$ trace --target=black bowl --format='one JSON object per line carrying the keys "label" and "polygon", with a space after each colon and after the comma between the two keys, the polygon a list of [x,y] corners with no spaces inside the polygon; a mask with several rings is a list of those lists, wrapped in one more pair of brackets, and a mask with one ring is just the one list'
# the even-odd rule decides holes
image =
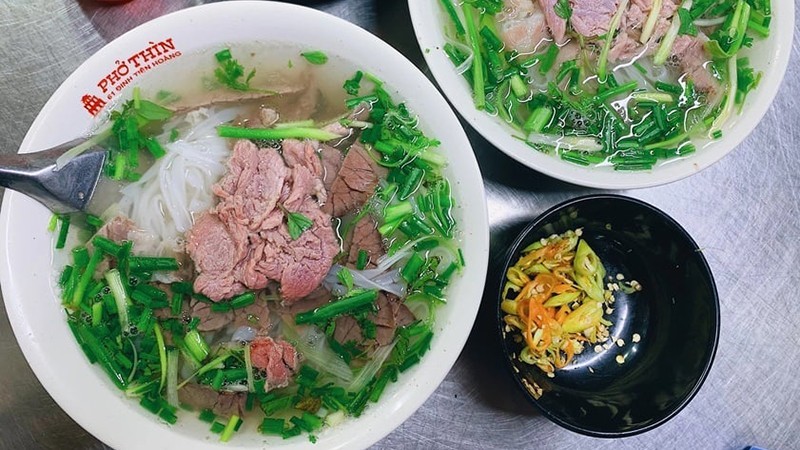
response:
{"label": "black bowl", "polygon": [[[605,316],[612,321],[611,337],[624,339],[623,347],[614,345],[597,353],[591,344],[567,366],[549,378],[539,368],[523,363],[516,357],[525,345],[514,338],[516,331],[507,332],[499,302],[497,306],[499,328],[505,353],[514,378],[531,402],[554,422],[570,430],[595,437],[624,437],[650,430],[666,422],[686,406],[700,388],[710,369],[718,343],[720,318],[717,291],[708,264],[697,244],[679,224],[663,212],[641,201],[617,195],[601,194],[576,198],[551,208],[526,228],[511,246],[502,270],[500,287],[504,285],[506,272],[519,258],[521,250],[540,238],[578,228],[584,229],[582,236],[597,254],[611,277],[621,272],[629,280],[636,279],[644,288],[629,295],[617,291],[612,314]],[[626,361],[621,364],[615,359],[622,353]],[[641,335],[638,343],[631,342],[634,334]]]}

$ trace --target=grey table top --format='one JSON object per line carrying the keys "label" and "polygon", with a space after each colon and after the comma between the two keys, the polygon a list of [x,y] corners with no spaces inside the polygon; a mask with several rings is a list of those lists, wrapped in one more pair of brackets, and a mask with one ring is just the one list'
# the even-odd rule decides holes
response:
{"label": "grey table top", "polygon": [[[652,449],[675,448],[741,449],[750,444],[773,449],[800,448],[800,341],[798,337],[800,269],[800,160],[795,153],[800,137],[800,104],[799,38],[796,33],[788,74],[771,109],[756,130],[735,152],[702,173],[668,186],[625,192],[658,206],[679,221],[702,247],[716,277],[722,309],[722,328],[717,356],[707,381],[691,404],[669,423],[642,435],[618,440],[593,439],[574,434],[550,422],[519,397],[491,343],[495,317],[485,301],[470,338],[458,361],[434,395],[407,421],[374,448],[619,448]],[[107,42],[144,21],[203,1],[195,0],[137,0],[118,6],[106,6],[91,0],[0,0],[0,152],[15,153],[34,117],[55,89],[75,68]],[[15,340],[3,306],[0,317],[0,449],[65,448],[107,448],[71,420],[50,398],[28,367]],[[518,165],[470,129],[469,134],[484,175],[489,205],[492,249],[489,276],[495,276],[500,253],[522,224],[556,203],[591,191],[557,181]],[[356,23],[391,43],[421,68],[425,65],[415,41],[405,1],[399,0],[302,1]]]}

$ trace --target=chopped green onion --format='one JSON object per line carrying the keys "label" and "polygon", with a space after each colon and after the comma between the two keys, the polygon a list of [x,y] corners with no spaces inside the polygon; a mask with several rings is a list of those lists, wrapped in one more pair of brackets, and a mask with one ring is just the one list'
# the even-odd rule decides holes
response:
{"label": "chopped green onion", "polygon": [[179,269],[179,264],[175,258],[163,257],[154,257],[132,256],[128,259],[130,270],[136,272],[165,271],[175,271]]}
{"label": "chopped green onion", "polygon": [[342,138],[342,136],[332,132],[317,128],[300,127],[292,128],[250,128],[222,125],[217,127],[218,136],[223,137],[241,139],[264,140],[279,140],[291,138],[300,139],[310,139],[322,141],[329,141]]}
{"label": "chopped green onion", "polygon": [[55,246],[56,249],[63,249],[65,245],[70,225],[70,217],[66,215],[61,215],[63,216],[59,216],[61,224],[59,232]]}
{"label": "chopped green onion", "polygon": [[476,108],[480,110],[484,109],[486,102],[484,86],[483,64],[483,60],[474,17],[474,9],[469,3],[465,2],[462,6],[466,24],[466,38],[473,51],[472,71],[473,85],[473,98]]}
{"label": "chopped green onion", "polygon": [[128,295],[117,268],[109,270],[105,275],[106,280],[109,286],[117,308],[117,313],[120,325],[123,332],[127,332],[129,328],[128,306],[129,302]]}
{"label": "chopped green onion", "polygon": [[377,299],[377,291],[373,289],[371,290],[355,290],[338,300],[322,306],[314,310],[302,313],[295,316],[295,324],[317,323],[359,308],[372,303]]}
{"label": "chopped green onion", "polygon": [[263,434],[280,435],[284,431],[286,422],[285,423],[285,419],[275,418],[270,418],[268,417],[263,419],[262,423],[259,427],[259,431]]}

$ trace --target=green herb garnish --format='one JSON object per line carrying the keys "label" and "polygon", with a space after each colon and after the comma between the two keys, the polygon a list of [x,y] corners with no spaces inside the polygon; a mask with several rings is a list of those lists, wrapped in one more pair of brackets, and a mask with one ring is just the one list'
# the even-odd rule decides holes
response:
{"label": "green herb garnish", "polygon": [[312,51],[308,52],[304,52],[300,54],[310,63],[316,65],[321,65],[325,64],[328,60],[328,56],[321,51]]}
{"label": "green herb garnish", "polygon": [[688,10],[684,8],[679,8],[678,13],[680,20],[680,26],[678,32],[679,35],[684,35],[697,36],[698,31],[693,22],[692,16]]}
{"label": "green herb garnish", "polygon": [[280,207],[286,216],[288,229],[290,236],[293,240],[297,240],[301,235],[313,225],[313,221],[304,215],[297,212],[290,212],[282,206]]}
{"label": "green herb garnish", "polygon": [[557,16],[565,20],[570,20],[572,13],[572,9],[569,3],[569,0],[558,0],[554,6],[554,11]]}
{"label": "green herb garnish", "polygon": [[251,90],[250,83],[251,79],[255,76],[256,71],[254,67],[245,78],[245,69],[237,60],[233,58],[230,49],[225,49],[214,54],[219,66],[214,71],[216,79],[222,84],[234,90],[245,91]]}

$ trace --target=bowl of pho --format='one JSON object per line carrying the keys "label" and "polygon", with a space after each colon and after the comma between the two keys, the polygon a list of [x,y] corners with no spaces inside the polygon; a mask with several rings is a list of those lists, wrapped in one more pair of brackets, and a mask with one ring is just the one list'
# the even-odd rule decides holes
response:
{"label": "bowl of pho", "polygon": [[[40,112],[19,150],[27,154],[86,135],[107,150],[101,191],[93,197],[94,214],[54,215],[28,198],[7,190],[0,215],[3,248],[0,275],[5,302],[16,337],[33,371],[58,404],[83,427],[113,448],[216,448],[223,446],[301,448],[365,448],[391,432],[415,411],[438,386],[461,351],[476,316],[485,278],[488,250],[488,222],[481,177],[467,139],[454,114],[424,75],[399,53],[361,28],[318,11],[285,3],[243,1],[200,6],[164,16],[128,32],[93,55],[66,80]],[[62,156],[62,164],[81,149]]]}
{"label": "bowl of pho", "polygon": [[732,151],[757,125],[775,96],[788,63],[793,33],[794,4],[790,2],[753,2],[742,0],[482,0],[423,2],[411,0],[409,4],[417,38],[433,74],[445,94],[468,122],[496,147],[524,165],[561,180],[589,187],[619,189],[653,186],[678,180],[704,169]]}

